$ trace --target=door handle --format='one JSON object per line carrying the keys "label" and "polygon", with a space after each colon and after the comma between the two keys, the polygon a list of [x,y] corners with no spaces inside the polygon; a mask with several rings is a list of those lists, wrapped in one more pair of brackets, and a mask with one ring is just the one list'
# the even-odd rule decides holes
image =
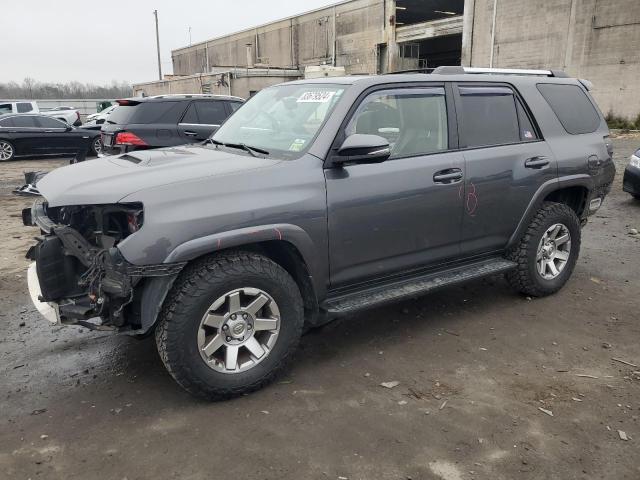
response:
{"label": "door handle", "polygon": [[524,164],[526,168],[534,168],[536,169],[541,168],[546,166],[550,163],[549,159],[543,156],[537,156],[526,159]]}
{"label": "door handle", "polygon": [[198,135],[197,132],[192,131],[188,130],[185,130],[183,133],[188,136],[196,136]]}
{"label": "door handle", "polygon": [[433,176],[433,180],[435,183],[446,184],[450,184],[459,182],[463,178],[463,174],[461,169],[456,168],[452,168],[436,172]]}

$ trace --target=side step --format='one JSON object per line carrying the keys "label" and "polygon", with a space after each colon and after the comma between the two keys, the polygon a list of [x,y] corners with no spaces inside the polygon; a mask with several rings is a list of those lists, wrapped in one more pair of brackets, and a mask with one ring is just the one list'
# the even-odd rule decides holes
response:
{"label": "side step", "polygon": [[516,263],[500,257],[488,259],[456,267],[443,271],[434,272],[397,280],[383,285],[378,285],[350,293],[328,298],[323,307],[329,314],[342,314],[373,307],[403,299],[422,295],[440,288],[508,271],[516,267]]}

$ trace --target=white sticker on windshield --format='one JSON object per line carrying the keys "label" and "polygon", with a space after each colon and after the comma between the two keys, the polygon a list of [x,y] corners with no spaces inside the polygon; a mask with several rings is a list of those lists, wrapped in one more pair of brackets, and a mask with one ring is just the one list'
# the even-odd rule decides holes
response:
{"label": "white sticker on windshield", "polygon": [[304,92],[297,100],[298,103],[325,103],[329,102],[336,92],[334,91],[317,91],[313,92]]}

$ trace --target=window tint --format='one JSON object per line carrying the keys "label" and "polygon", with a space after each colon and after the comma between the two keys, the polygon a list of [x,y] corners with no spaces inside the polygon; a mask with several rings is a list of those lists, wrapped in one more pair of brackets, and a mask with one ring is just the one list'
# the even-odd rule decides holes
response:
{"label": "window tint", "polygon": [[233,102],[228,102],[231,108],[231,111],[234,112],[241,106],[242,106],[242,102],[231,101]]}
{"label": "window tint", "polygon": [[199,123],[210,125],[219,125],[224,121],[227,116],[225,106],[223,101],[199,101],[195,102],[199,120]]}
{"label": "window tint", "polygon": [[0,119],[0,127],[13,127],[14,125],[13,121],[13,117],[9,117],[11,118]]}
{"label": "window tint", "polygon": [[181,121],[181,123],[190,124],[197,124],[199,123],[195,105],[195,102],[191,102],[184,116]]}
{"label": "window tint", "polygon": [[177,124],[187,106],[185,102],[179,101],[169,101],[165,102],[143,102],[136,106],[136,110],[129,123],[146,124],[154,124],[158,123],[171,124]]}
{"label": "window tint", "polygon": [[13,118],[14,126],[20,128],[40,128],[36,122],[36,117],[32,116],[17,116]]}
{"label": "window tint", "polygon": [[12,110],[12,106],[9,102],[8,104],[0,104],[0,114],[13,113]]}
{"label": "window tint", "polygon": [[362,102],[347,127],[345,134],[370,134],[382,136],[389,141],[391,148],[391,158],[419,155],[431,153],[448,149],[447,115],[444,88],[417,88],[402,90],[384,91],[373,93]]}
{"label": "window tint", "polygon": [[514,94],[510,88],[504,87],[459,87],[462,107],[461,136],[461,147],[474,147],[515,143],[520,142],[520,134]]}
{"label": "window tint", "polygon": [[38,116],[40,117],[35,117],[40,127],[45,128],[65,128],[69,125],[56,119],[43,116]]}
{"label": "window tint", "polygon": [[17,103],[17,112],[20,113],[25,113],[33,111],[33,107],[30,103],[20,102],[22,103]]}
{"label": "window tint", "polygon": [[576,85],[548,84],[538,84],[537,88],[550,106],[567,132],[571,134],[581,134],[594,132],[600,125],[600,116],[583,90]]}

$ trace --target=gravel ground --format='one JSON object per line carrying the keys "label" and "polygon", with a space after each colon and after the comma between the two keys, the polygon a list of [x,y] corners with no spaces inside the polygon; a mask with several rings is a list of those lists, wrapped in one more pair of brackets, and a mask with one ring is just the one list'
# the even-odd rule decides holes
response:
{"label": "gravel ground", "polygon": [[[640,283],[639,237],[628,235],[629,228],[640,228],[640,203],[621,191],[621,176],[628,157],[640,144],[639,135],[615,139],[617,174],[611,195],[583,231],[582,254],[571,281],[558,295],[531,300],[513,293],[502,278],[492,278],[444,290],[426,297],[352,316],[305,335],[293,367],[279,382],[259,392],[232,401],[210,404],[192,399],[173,382],[158,359],[153,339],[140,340],[91,332],[79,327],[51,327],[40,319],[26,296],[24,252],[35,231],[21,226],[20,210],[32,200],[10,196],[10,189],[19,184],[23,170],[56,167],[64,160],[20,161],[0,165],[0,198],[2,254],[0,258],[0,470],[2,478],[89,479],[204,478],[281,479],[555,479],[640,479],[640,368],[621,363],[613,357],[640,366]],[[379,385],[393,380],[401,383],[390,390]]]}

